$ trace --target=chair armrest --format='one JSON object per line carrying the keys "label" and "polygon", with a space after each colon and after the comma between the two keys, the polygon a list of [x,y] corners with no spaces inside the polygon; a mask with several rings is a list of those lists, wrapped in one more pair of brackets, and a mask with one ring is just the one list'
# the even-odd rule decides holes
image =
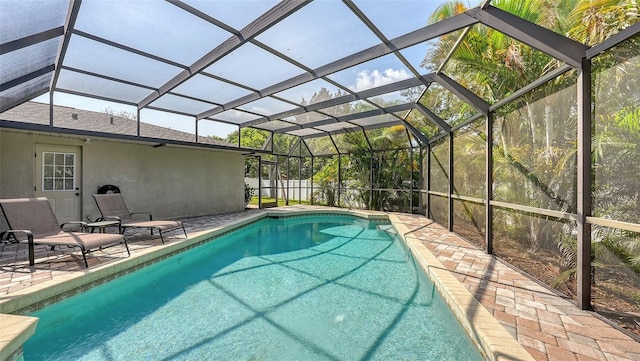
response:
{"label": "chair armrest", "polygon": [[101,217],[97,218],[95,222],[104,221],[116,221],[121,222],[121,221],[120,217],[114,216],[104,216],[106,217]]}
{"label": "chair armrest", "polygon": [[13,237],[16,242],[19,242],[19,239],[15,235],[21,233],[27,236],[27,239],[29,243],[33,243],[33,235],[31,231],[29,230],[8,230],[3,232],[0,235],[0,241],[5,242],[7,242],[10,236],[14,236]]}
{"label": "chair armrest", "polygon": [[8,239],[9,235],[13,235],[15,240],[20,243],[20,240],[16,236],[16,234],[21,233],[26,235],[28,243],[29,263],[30,266],[34,266],[35,262],[35,255],[33,237],[33,233],[29,230],[9,230],[4,232],[3,232],[1,238],[0,236],[0,241],[4,241]]}
{"label": "chair armrest", "polygon": [[87,225],[87,223],[83,221],[69,221],[71,222],[66,222],[61,224],[60,226],[63,231],[65,228],[65,226],[71,225],[79,227],[82,229],[85,229]]}
{"label": "chair armrest", "polygon": [[152,215],[150,213],[144,212],[134,212],[129,214],[132,216],[135,215],[147,215],[149,217],[149,221],[153,220],[152,219]]}

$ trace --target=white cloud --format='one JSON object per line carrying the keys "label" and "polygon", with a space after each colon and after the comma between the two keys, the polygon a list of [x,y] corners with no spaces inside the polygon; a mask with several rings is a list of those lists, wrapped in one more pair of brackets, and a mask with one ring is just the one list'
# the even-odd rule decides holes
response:
{"label": "white cloud", "polygon": [[[217,114],[221,118],[219,119],[228,120],[234,122],[241,123],[255,119],[258,117],[249,113],[243,112],[233,109]],[[212,118],[216,118],[215,114]]]}
{"label": "white cloud", "polygon": [[408,78],[411,76],[404,69],[398,70],[389,68],[381,72],[378,70],[368,71],[370,70],[364,70],[358,73],[355,83],[355,87],[351,89],[355,91],[360,91],[403,80]]}
{"label": "white cloud", "polygon": [[267,115],[276,113],[273,109],[269,109],[262,106],[252,106],[245,110],[247,110],[251,112],[256,114]]}

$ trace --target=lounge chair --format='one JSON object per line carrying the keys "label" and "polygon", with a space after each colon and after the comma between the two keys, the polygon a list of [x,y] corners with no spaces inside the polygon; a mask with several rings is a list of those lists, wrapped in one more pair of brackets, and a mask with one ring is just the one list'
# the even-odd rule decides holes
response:
{"label": "lounge chair", "polygon": [[35,265],[34,244],[41,244],[50,245],[52,249],[56,246],[80,247],[86,268],[88,266],[86,255],[91,250],[124,243],[128,256],[130,253],[126,240],[123,235],[119,234],[72,232],[64,232],[64,227],[69,224],[83,227],[85,222],[69,222],[59,225],[53,210],[47,198],[41,197],[37,198],[0,199],[0,206],[10,229],[0,234],[0,241],[28,243],[29,261],[30,266]]}
{"label": "lounge chair", "polygon": [[[173,220],[153,220],[151,213],[134,212],[130,213],[122,197],[121,193],[110,193],[106,194],[92,194],[95,200],[98,208],[102,216],[99,220],[119,220],[120,233],[124,233],[127,228],[145,228],[149,229],[152,236],[155,229],[159,232],[163,244],[164,240],[163,234],[172,231],[182,229],[186,237],[188,236],[182,222]],[[149,218],[143,221],[134,219],[133,216],[138,214],[145,215]]]}

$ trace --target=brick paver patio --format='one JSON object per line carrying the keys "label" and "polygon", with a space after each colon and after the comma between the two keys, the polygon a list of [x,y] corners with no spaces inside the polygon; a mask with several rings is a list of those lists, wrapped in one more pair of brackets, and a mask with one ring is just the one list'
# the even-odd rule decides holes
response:
{"label": "brick paver patio", "polygon": [[579,310],[572,301],[562,297],[472,245],[458,236],[448,232],[442,227],[420,216],[400,214],[399,218],[441,262],[475,297],[536,360],[640,360],[640,343],[625,333],[613,327],[591,312]]}
{"label": "brick paver patio", "polygon": [[[418,238],[524,348],[537,360],[640,360],[640,343],[629,335],[610,325],[591,312],[579,310],[571,300],[565,299],[522,274],[424,217],[404,214],[394,214],[410,231],[403,236]],[[50,250],[43,246],[36,247],[36,266],[28,267],[26,245],[0,244],[0,300],[10,297],[13,293],[76,271],[84,270],[82,258],[75,249]],[[191,218],[183,220],[190,237],[211,229],[255,215],[263,210],[248,210],[239,213]],[[93,252],[87,257],[90,267],[126,257],[125,247],[119,246]],[[140,250],[160,246],[160,238],[145,233],[126,234],[133,257]],[[167,243],[182,242],[184,238],[179,231],[165,239]],[[302,209],[311,207],[294,206],[277,209]]]}

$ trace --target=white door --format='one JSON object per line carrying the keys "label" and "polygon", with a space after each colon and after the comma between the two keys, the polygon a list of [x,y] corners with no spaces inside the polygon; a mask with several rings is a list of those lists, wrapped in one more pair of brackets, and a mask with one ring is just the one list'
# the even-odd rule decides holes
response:
{"label": "white door", "polygon": [[36,145],[36,173],[35,196],[48,198],[57,217],[59,223],[81,220],[81,191],[80,187],[81,173],[81,147],[69,147],[40,145]]}

